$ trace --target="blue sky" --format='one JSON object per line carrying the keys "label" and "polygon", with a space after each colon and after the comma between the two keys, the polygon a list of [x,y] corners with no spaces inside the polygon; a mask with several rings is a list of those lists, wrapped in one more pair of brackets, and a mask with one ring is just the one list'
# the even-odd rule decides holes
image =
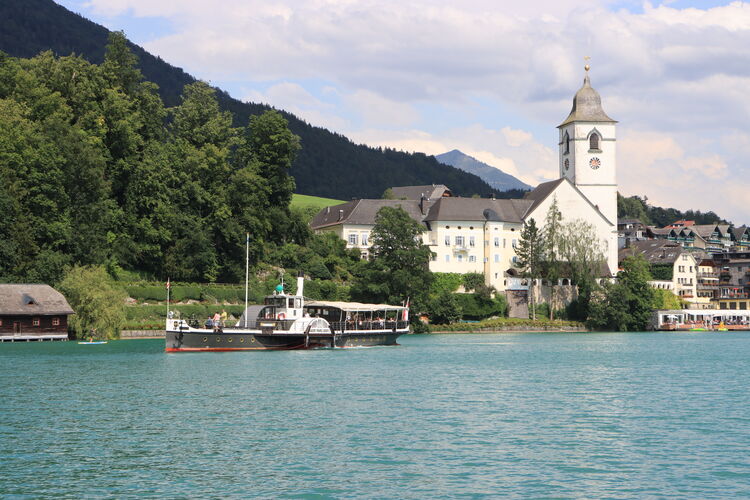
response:
{"label": "blue sky", "polygon": [[746,132],[750,105],[750,3],[723,1],[538,0],[534,2],[419,0],[275,0],[223,0],[214,4],[200,0],[58,0],[61,4],[111,29],[123,29],[129,38],[153,53],[241,99],[265,102],[290,111],[310,122],[344,134],[358,142],[436,154],[457,148],[533,184],[557,177],[557,125],[568,115],[572,97],[583,79],[584,56],[591,56],[591,84],[600,92],[606,112],[618,121],[618,181],[623,195],[646,195],[653,204],[714,211],[740,224],[750,222],[747,179],[750,133]]}

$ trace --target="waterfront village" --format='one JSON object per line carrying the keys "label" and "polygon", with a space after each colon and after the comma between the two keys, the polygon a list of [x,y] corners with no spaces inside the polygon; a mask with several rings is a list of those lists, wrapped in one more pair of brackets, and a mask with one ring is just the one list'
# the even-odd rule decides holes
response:
{"label": "waterfront village", "polygon": [[[587,66],[584,83],[574,96],[571,111],[559,126],[559,178],[539,185],[519,199],[469,198],[454,196],[449,185],[392,186],[388,199],[354,199],[346,203],[325,207],[313,217],[310,226],[315,233],[332,232],[345,241],[347,248],[360,250],[362,259],[368,259],[371,251],[371,234],[379,211],[384,207],[399,207],[424,228],[423,242],[432,252],[428,268],[433,272],[482,275],[487,286],[506,297],[509,317],[529,318],[529,302],[550,302],[550,288],[540,279],[530,279],[519,274],[517,250],[523,228],[532,219],[541,227],[553,203],[559,210],[563,221],[582,221],[594,230],[604,262],[599,273],[599,280],[613,280],[626,256],[640,255],[648,262],[653,278],[649,283],[651,287],[672,292],[679,300],[681,310],[663,311],[652,323],[653,328],[684,326],[709,326],[719,316],[721,323],[747,327],[750,311],[750,227],[724,224],[699,225],[689,220],[678,220],[665,227],[648,226],[636,219],[617,219],[616,142],[616,122],[604,112],[600,96],[592,87]],[[67,336],[67,315],[74,313],[63,296],[47,285],[0,285],[0,338],[12,338],[22,330],[33,337],[54,339]],[[575,298],[575,287],[569,276],[558,279],[559,297],[563,306]]]}

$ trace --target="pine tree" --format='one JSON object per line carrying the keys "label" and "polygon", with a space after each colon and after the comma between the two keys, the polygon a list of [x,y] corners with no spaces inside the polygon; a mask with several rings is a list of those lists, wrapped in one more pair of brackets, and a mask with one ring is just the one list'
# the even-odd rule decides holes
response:
{"label": "pine tree", "polygon": [[532,314],[532,319],[536,319],[536,314],[534,306],[534,292],[532,284],[535,278],[540,275],[544,244],[541,233],[537,227],[535,221],[532,217],[524,225],[519,242],[516,248],[516,252],[517,260],[515,265],[520,271],[523,277],[528,278],[529,284],[529,298]]}

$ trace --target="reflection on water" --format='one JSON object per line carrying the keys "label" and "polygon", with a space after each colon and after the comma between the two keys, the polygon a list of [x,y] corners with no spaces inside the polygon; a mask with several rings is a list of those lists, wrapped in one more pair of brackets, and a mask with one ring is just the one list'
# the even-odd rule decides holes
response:
{"label": "reflection on water", "polygon": [[749,333],[688,333],[439,335],[401,337],[401,347],[281,352],[164,354],[162,340],[133,340],[88,346],[72,343],[0,344],[0,495],[42,496],[343,497],[411,498],[496,495],[524,497],[646,497],[650,496],[735,497],[748,493],[750,434],[748,385]]}

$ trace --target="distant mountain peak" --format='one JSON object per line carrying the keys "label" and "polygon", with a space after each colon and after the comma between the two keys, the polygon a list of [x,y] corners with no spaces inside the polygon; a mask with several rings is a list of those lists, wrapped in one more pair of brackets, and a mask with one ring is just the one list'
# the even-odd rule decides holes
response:
{"label": "distant mountain peak", "polygon": [[449,165],[469,173],[475,174],[495,189],[499,191],[506,191],[514,189],[526,190],[530,190],[531,186],[521,181],[515,177],[502,171],[498,168],[480,161],[473,157],[464,153],[456,148],[451,151],[435,156],[438,161],[444,164]]}

